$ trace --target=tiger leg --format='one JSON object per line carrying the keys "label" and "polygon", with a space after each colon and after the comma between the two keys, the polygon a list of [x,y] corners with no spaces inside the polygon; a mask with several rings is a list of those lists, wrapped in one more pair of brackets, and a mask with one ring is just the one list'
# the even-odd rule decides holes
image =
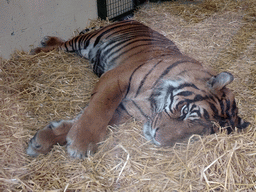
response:
{"label": "tiger leg", "polygon": [[27,154],[31,156],[36,156],[40,154],[44,154],[48,153],[55,144],[65,145],[66,143],[66,137],[70,129],[73,125],[74,124],[74,120],[63,120],[59,122],[52,122],[48,125],[42,129],[37,132],[34,136],[29,142],[27,150]]}
{"label": "tiger leg", "polygon": [[109,123],[109,125],[117,125],[122,124],[126,122],[133,117],[129,114],[128,113],[123,107],[121,103],[118,108],[116,110],[112,118]]}
{"label": "tiger leg", "polygon": [[65,41],[64,41],[61,39],[57,37],[46,36],[41,42],[42,47],[38,47],[34,49],[33,48],[30,52],[30,54],[36,54],[40,52],[48,52],[58,48],[62,45]]}
{"label": "tiger leg", "polygon": [[74,124],[70,130],[67,136],[67,150],[69,154],[73,157],[78,158],[85,158],[89,154],[93,154],[97,148],[97,144],[105,138],[107,131],[106,127],[114,116],[115,112],[122,100],[125,95],[127,87],[125,83],[122,83],[118,76],[117,76],[116,69],[114,69],[103,74],[92,93],[92,97],[89,104],[80,117]]}

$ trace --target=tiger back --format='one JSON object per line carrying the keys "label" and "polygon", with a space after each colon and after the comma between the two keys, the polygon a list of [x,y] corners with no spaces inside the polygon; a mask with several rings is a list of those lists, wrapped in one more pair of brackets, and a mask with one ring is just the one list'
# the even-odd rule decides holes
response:
{"label": "tiger back", "polygon": [[[93,71],[101,78],[92,92],[92,97],[88,105],[80,116],[71,121],[53,122],[37,133],[30,141],[27,151],[28,155],[36,155],[40,153],[47,153],[54,144],[59,143],[63,144],[67,143],[67,150],[72,157],[83,158],[88,154],[96,151],[98,142],[102,141],[106,135],[106,125],[119,124],[132,117],[144,122],[143,131],[146,138],[157,145],[171,145],[188,137],[193,134],[208,134],[217,132],[216,123],[226,128],[229,134],[236,127],[241,130],[249,125],[238,116],[238,111],[233,93],[226,86],[234,80],[232,74],[225,72],[218,74],[203,67],[201,63],[189,57],[182,54],[172,41],[148,27],[136,21],[129,20],[115,23],[90,33],[80,35],[68,41],[63,41],[56,37],[48,37],[44,39],[43,47],[36,48],[33,52],[37,53],[41,51],[47,52],[56,48],[69,52],[76,52],[81,56],[89,59],[93,66]],[[47,139],[45,135],[52,135]]]}

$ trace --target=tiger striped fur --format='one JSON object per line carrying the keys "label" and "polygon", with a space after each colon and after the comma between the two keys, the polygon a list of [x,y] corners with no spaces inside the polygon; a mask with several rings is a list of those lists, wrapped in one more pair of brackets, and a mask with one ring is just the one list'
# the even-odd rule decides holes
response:
{"label": "tiger striped fur", "polygon": [[58,143],[62,145],[67,144],[67,150],[70,155],[77,158],[84,158],[90,153],[94,153],[97,148],[97,144],[105,138],[107,125],[119,124],[132,117],[144,122],[143,131],[146,138],[157,145],[172,145],[176,142],[195,134],[210,134],[218,131],[216,123],[226,128],[229,134],[234,128],[243,129],[250,124],[239,118],[234,95],[226,86],[233,81],[233,75],[227,72],[216,74],[202,66],[198,61],[182,54],[173,42],[159,33],[136,21],[128,20],[109,25],[98,30],[77,36],[68,41],[64,41],[56,37],[46,37],[42,43],[43,47],[39,47],[33,50],[33,53],[46,52],[57,49],[69,52],[75,52],[81,56],[89,59],[93,67],[93,71],[101,78],[92,92],[91,100],[83,112],[73,120],[67,121],[53,122],[41,130],[31,139],[26,153],[33,156],[49,152],[53,145]]}

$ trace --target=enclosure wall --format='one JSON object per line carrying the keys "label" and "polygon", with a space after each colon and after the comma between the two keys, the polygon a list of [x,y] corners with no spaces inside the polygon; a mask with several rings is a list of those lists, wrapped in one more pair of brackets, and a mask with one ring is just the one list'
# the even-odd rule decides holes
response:
{"label": "enclosure wall", "polygon": [[40,41],[44,36],[49,35],[59,36],[64,39],[69,39],[72,35],[74,30],[79,29],[83,29],[89,23],[89,19],[96,19],[97,15],[96,0],[21,0],[2,0],[0,3],[0,55],[4,58],[9,58],[9,55],[16,49],[29,51],[33,45],[38,46]]}

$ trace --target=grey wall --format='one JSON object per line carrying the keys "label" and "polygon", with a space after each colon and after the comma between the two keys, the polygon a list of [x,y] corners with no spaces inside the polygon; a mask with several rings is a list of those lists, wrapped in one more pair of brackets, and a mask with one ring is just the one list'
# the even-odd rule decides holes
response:
{"label": "grey wall", "polygon": [[69,39],[73,34],[73,30],[85,28],[89,23],[89,19],[96,19],[97,15],[96,0],[0,0],[0,54],[3,58],[8,59],[10,54],[16,49],[28,51],[34,46],[38,46],[42,38],[47,35],[51,35],[58,36],[64,39]]}

